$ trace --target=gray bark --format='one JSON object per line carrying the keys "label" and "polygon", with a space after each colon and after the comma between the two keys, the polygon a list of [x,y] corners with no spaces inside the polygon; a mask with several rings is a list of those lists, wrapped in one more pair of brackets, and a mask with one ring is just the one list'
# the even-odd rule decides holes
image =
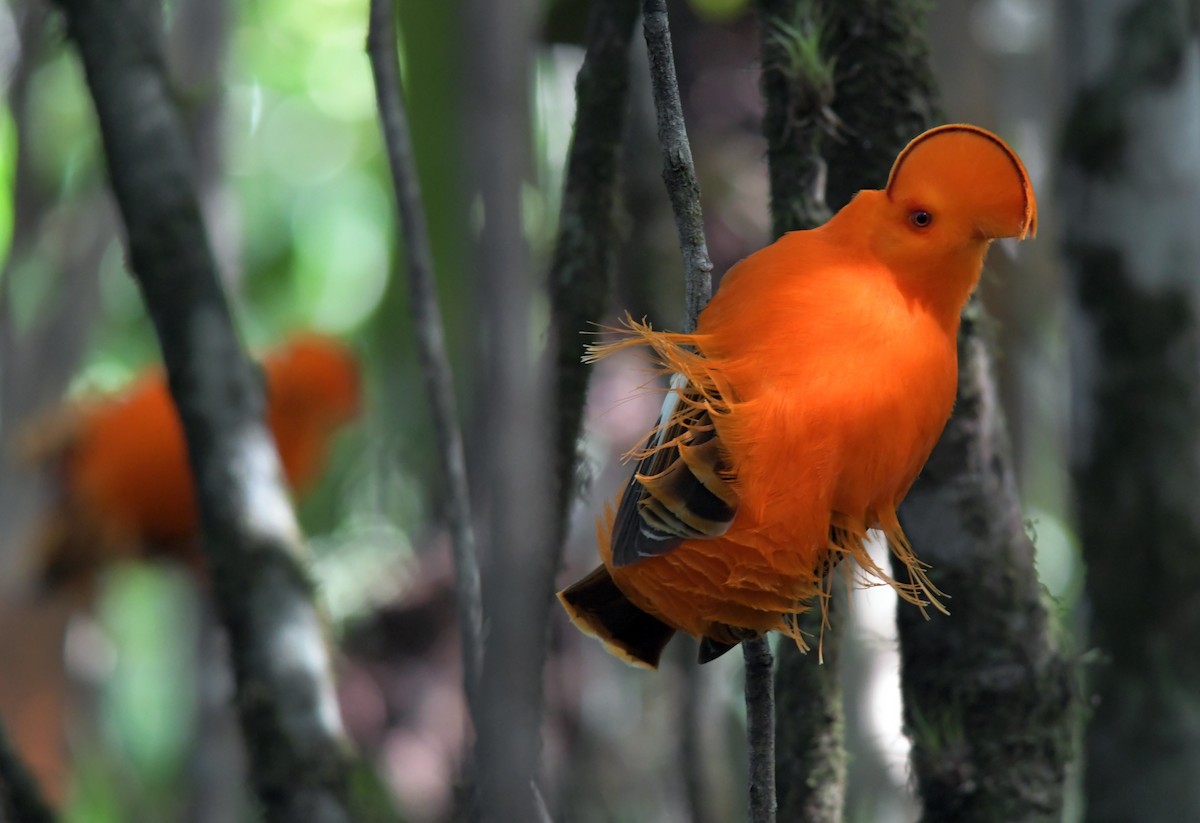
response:
{"label": "gray bark", "polygon": [[465,36],[468,64],[467,134],[487,138],[469,140],[467,162],[482,205],[483,224],[474,244],[475,287],[479,306],[481,364],[477,419],[488,427],[477,436],[484,505],[480,541],[485,560],[483,570],[486,641],[476,755],[480,794],[480,813],[489,821],[537,820],[540,812],[532,787],[540,746],[543,665],[553,582],[552,460],[547,436],[549,391],[544,359],[536,358],[530,330],[531,309],[542,288],[534,279],[522,223],[521,190],[529,162],[529,57],[533,31],[532,4],[523,0],[473,0],[467,3]]}
{"label": "gray bark", "polygon": [[749,823],[775,823],[778,807],[775,765],[776,761],[774,671],[774,660],[767,637],[762,636],[742,642],[745,671],[745,694],[748,752]]}
{"label": "gray bark", "polygon": [[1088,821],[1174,821],[1200,818],[1200,635],[1200,427],[1200,321],[1200,164],[1200,5],[1182,0],[1105,0],[1093,3],[1064,2],[1061,10],[1075,22],[1065,33],[1063,70],[1073,93],[1062,144],[1065,244],[1074,308],[1072,320],[1073,416],[1072,470],[1077,489],[1078,521],[1087,568],[1089,644],[1101,654],[1087,673],[1092,714],[1085,745],[1085,796]]}
{"label": "gray bark", "polygon": [[[777,744],[776,761],[780,820],[802,823],[835,823],[842,820],[845,803],[847,754],[844,744],[845,716],[843,695],[838,673],[844,631],[837,623],[839,615],[831,615],[831,628],[825,630],[821,643],[822,660],[818,661],[815,653],[802,653],[795,644],[786,639],[780,644],[776,688],[777,710]],[[812,637],[822,636],[820,610],[811,610],[800,617],[801,627]]]}
{"label": "gray bark", "polygon": [[912,764],[922,801],[924,821],[1053,821],[1062,816],[1066,762],[1070,759],[1074,712],[1073,662],[1057,647],[1017,499],[1002,411],[998,406],[991,354],[982,324],[986,322],[978,303],[971,303],[965,313],[959,338],[959,391],[954,414],[927,465],[903,504],[900,519],[919,557],[931,565],[930,579],[949,596],[950,616],[935,614],[928,620],[906,603],[898,607],[906,729],[913,743]]}
{"label": "gray bark", "polygon": [[684,264],[685,302],[686,310],[684,332],[693,332],[699,315],[712,296],[712,266],[704,233],[700,191],[684,122],[674,62],[665,0],[643,0],[643,25],[650,63],[651,83],[655,103],[663,176],[671,202]]}
{"label": "gray bark", "polygon": [[209,562],[215,599],[230,638],[240,717],[250,755],[252,779],[269,821],[347,821],[355,818],[351,800],[350,761],[333,690],[329,655],[301,557],[301,538],[282,483],[279,460],[263,420],[265,398],[261,380],[240,347],[220,285],[201,216],[185,133],[167,92],[157,34],[146,4],[130,0],[62,0],[69,33],[79,51],[98,116],[113,189],[125,223],[131,268],[140,285],[162,349],[171,391],[179,410],[196,483],[203,545]]}

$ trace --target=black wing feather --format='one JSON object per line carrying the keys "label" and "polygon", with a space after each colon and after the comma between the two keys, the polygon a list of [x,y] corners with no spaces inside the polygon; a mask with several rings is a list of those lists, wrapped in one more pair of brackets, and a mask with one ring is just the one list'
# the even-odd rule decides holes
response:
{"label": "black wing feather", "polygon": [[[615,518],[612,536],[612,562],[616,567],[628,565],[644,558],[666,554],[687,539],[714,538],[726,531],[736,511],[736,498],[726,483],[728,473],[720,458],[719,443],[709,413],[703,405],[701,395],[678,373],[674,377],[657,426],[643,446],[641,458],[621,498]],[[693,465],[681,454],[680,445],[689,452]]]}

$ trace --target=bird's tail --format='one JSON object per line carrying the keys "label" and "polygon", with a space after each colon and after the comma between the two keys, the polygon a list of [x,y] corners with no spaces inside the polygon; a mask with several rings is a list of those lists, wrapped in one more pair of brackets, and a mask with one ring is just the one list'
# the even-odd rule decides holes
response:
{"label": "bird's tail", "polygon": [[590,574],[558,593],[558,597],[572,622],[585,633],[597,637],[611,653],[633,665],[656,670],[662,651],[675,632],[673,628],[634,605],[618,588],[605,566],[601,565]]}

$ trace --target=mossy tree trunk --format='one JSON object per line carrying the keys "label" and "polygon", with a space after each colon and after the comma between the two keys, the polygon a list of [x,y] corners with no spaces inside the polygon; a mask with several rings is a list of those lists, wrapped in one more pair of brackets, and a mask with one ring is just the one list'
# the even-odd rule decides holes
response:
{"label": "mossy tree trunk", "polygon": [[1200,302],[1200,8],[1180,0],[1107,0],[1086,3],[1064,2],[1062,11],[1081,23],[1068,31],[1063,68],[1074,94],[1062,145],[1067,260],[1072,281],[1075,429],[1072,464],[1078,493],[1079,526],[1087,567],[1091,645],[1101,657],[1088,672],[1088,689],[1094,709],[1086,738],[1085,789],[1088,821],[1171,821],[1200,819],[1200,570],[1200,423],[1200,336],[1197,320]]}
{"label": "mossy tree trunk", "polygon": [[[930,579],[949,596],[950,617],[934,613],[930,620],[903,602],[898,609],[905,727],[912,743],[911,764],[925,821],[1025,821],[1061,819],[1073,728],[1073,661],[1059,648],[1021,513],[1003,411],[999,404],[988,318],[977,298],[964,311],[958,342],[959,386],[954,412],[932,456],[902,506],[901,521],[920,558],[931,565]],[[914,123],[937,111],[925,101],[901,97],[901,114]],[[914,39],[905,53],[927,66],[927,50]]]}
{"label": "mossy tree trunk", "polygon": [[[1002,415],[996,402],[990,350],[981,334],[981,309],[971,306],[960,339],[960,394],[955,417],[902,514],[918,554],[933,564],[935,578],[961,605],[953,618],[926,623],[917,610],[903,604],[899,612],[906,722],[913,744],[913,767],[927,820],[1052,820],[1061,810],[1070,735],[1071,669],[1053,642],[1017,500]],[[817,222],[823,209],[838,210],[858,189],[882,187],[893,159],[906,142],[935,121],[937,109],[924,29],[925,0],[878,2],[761,2],[773,214],[777,233]],[[842,799],[841,698],[830,670],[813,672],[810,661],[789,660],[786,649],[780,667],[780,810],[782,819],[838,820]]]}
{"label": "mossy tree trunk", "polygon": [[899,610],[905,724],[913,746],[911,756],[925,821],[1054,821],[1062,816],[1066,764],[1072,749],[1073,666],[1056,644],[1017,498],[1002,411],[999,407],[989,343],[984,333],[987,320],[977,302],[966,310],[959,339],[959,391],[954,414],[935,451],[901,509],[902,522],[921,559],[932,565],[931,580],[949,595],[950,616],[935,614],[927,622],[916,609],[901,602]]}
{"label": "mossy tree trunk", "polygon": [[[821,224],[863,188],[882,188],[894,157],[910,139],[932,122],[935,94],[924,30],[925,0],[760,0],[763,74],[773,228],[776,235]],[[840,633],[836,621],[822,634],[818,619],[810,613],[806,630],[822,636],[823,666],[786,643],[781,646],[777,683],[777,776],[781,820],[836,821],[842,818],[845,795],[846,769],[843,698],[838,679]]]}

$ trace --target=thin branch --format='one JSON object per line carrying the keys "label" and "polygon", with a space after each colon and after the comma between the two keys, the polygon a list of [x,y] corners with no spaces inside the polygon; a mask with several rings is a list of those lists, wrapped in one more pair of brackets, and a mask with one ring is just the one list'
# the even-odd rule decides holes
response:
{"label": "thin branch", "polygon": [[113,189],[126,226],[130,262],[158,335],[172,393],[178,409],[195,478],[202,536],[217,605],[228,633],[240,714],[254,784],[268,821],[347,821],[357,818],[351,798],[351,764],[334,693],[329,654],[305,568],[301,536],[282,481],[278,454],[263,421],[265,399],[262,381],[239,344],[203,225],[184,131],[165,85],[162,56],[144,4],[122,0],[60,0],[71,36],[78,48],[97,112]]}
{"label": "thin branch", "polygon": [[15,823],[52,823],[58,818],[43,797],[36,782],[11,746],[4,728],[0,725],[0,821],[11,821]]}
{"label": "thin branch", "polygon": [[577,444],[591,369],[581,361],[583,340],[581,332],[603,315],[610,292],[617,231],[614,220],[614,205],[618,176],[618,156],[628,107],[629,49],[639,8],[638,0],[595,0],[591,7],[586,36],[586,54],[576,81],[576,119],[568,157],[557,239],[549,276],[554,334],[557,345],[557,424],[558,534],[553,569],[559,568],[572,496],[576,489]]}
{"label": "thin branch", "polygon": [[749,767],[749,823],[772,823],[776,820],[777,804],[775,786],[775,702],[772,677],[774,661],[766,635],[742,642],[745,662],[745,690]]}
{"label": "thin branch", "polygon": [[481,586],[476,541],[472,523],[468,480],[456,398],[436,289],[429,234],[414,160],[396,48],[396,16],[392,0],[371,0],[367,46],[375,83],[379,114],[388,156],[404,248],[418,354],[433,419],[438,452],[446,473],[448,515],[455,566],[456,599],[461,636],[465,691],[472,717],[478,727],[478,693],[483,655]]}
{"label": "thin branch", "polygon": [[[686,330],[695,330],[699,315],[712,295],[712,267],[705,240],[699,190],[683,116],[673,58],[665,0],[643,0],[644,31],[648,51],[660,146],[663,157],[663,176],[670,196],[685,267]],[[746,666],[746,695],[748,719],[750,819],[756,823],[768,823],[775,819],[774,748],[774,703],[770,651],[765,638],[743,643]]]}
{"label": "thin branch", "polygon": [[712,265],[705,240],[699,188],[685,126],[674,64],[666,5],[666,0],[643,0],[643,23],[648,52],[659,139],[663,160],[663,176],[671,201],[684,262],[686,314],[685,331],[693,331],[699,315],[712,296]]}

